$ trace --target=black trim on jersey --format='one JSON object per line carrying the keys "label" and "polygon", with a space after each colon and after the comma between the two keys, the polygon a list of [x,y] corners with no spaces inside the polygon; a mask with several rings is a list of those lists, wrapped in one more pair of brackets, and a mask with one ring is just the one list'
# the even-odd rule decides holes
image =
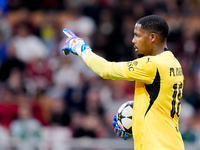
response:
{"label": "black trim on jersey", "polygon": [[152,84],[148,85],[145,85],[147,91],[150,97],[149,107],[148,108],[146,112],[144,118],[152,106],[154,102],[157,98],[160,90],[160,75],[158,69],[157,70],[156,75],[154,80]]}

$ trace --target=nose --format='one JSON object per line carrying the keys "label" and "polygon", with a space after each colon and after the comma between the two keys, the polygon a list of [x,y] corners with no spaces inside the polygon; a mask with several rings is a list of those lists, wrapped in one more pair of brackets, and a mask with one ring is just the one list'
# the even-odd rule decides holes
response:
{"label": "nose", "polygon": [[132,42],[133,43],[135,44],[136,42],[135,37],[133,37]]}

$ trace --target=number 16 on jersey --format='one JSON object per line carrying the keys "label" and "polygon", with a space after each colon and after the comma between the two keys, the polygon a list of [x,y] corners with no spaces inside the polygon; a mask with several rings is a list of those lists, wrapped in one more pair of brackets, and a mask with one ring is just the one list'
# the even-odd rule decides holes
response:
{"label": "number 16 on jersey", "polygon": [[[172,99],[172,104],[171,117],[174,118],[175,113],[179,118],[180,112],[180,104],[181,104],[180,100],[182,97],[183,84],[182,83],[178,84],[177,83],[173,85],[173,89],[174,91],[172,97],[173,101]],[[177,106],[176,104],[177,102]]]}

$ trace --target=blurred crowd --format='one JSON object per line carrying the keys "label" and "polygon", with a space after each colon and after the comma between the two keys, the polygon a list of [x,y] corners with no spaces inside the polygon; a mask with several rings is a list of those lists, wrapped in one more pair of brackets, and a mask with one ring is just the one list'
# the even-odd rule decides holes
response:
{"label": "blurred crowd", "polygon": [[[59,126],[62,134],[67,129],[67,137],[89,137],[93,138],[116,137],[113,132],[112,124],[112,119],[121,104],[128,100],[132,100],[134,96],[134,82],[122,81],[104,80],[98,76],[85,65],[82,59],[72,54],[65,56],[61,50],[64,45],[66,37],[62,31],[65,27],[71,30],[78,36],[82,37],[86,43],[90,45],[94,52],[102,56],[110,61],[128,61],[136,58],[132,42],[134,25],[137,19],[146,15],[155,14],[162,16],[169,25],[170,31],[168,39],[168,47],[178,59],[182,65],[185,78],[183,97],[181,100],[182,108],[180,119],[180,129],[182,133],[184,141],[193,143],[198,141],[200,134],[200,18],[200,0],[81,0],[36,0],[32,1],[22,0],[0,0],[0,150],[2,146],[11,145],[6,142],[11,136],[12,145],[15,145],[16,141],[30,141],[34,144],[41,140],[44,136],[44,128],[49,130],[45,132],[46,138],[54,138],[49,134]],[[27,149],[27,145],[23,146]]]}

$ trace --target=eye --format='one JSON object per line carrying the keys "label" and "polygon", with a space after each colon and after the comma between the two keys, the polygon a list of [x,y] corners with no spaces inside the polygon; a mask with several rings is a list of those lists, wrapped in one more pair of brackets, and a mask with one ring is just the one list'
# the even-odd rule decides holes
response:
{"label": "eye", "polygon": [[134,36],[136,37],[140,36],[136,33],[134,33]]}

